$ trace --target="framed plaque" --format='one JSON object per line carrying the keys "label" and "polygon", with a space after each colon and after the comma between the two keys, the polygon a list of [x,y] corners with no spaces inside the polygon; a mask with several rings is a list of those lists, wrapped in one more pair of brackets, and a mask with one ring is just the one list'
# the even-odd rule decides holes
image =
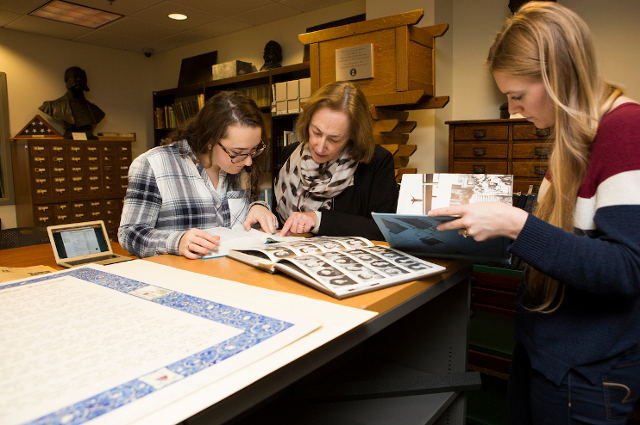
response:
{"label": "framed plaque", "polygon": [[342,81],[368,79],[373,78],[373,43],[368,44],[353,46],[335,50],[336,66],[336,81]]}

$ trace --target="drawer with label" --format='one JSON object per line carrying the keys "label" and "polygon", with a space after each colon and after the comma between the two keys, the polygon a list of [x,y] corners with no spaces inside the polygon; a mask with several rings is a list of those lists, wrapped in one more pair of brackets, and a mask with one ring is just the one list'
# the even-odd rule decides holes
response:
{"label": "drawer with label", "polygon": [[517,124],[513,126],[513,140],[521,140],[540,139],[547,140],[551,135],[551,129],[547,128],[539,129],[532,125],[524,124]]}
{"label": "drawer with label", "polygon": [[514,159],[530,159],[549,158],[551,151],[552,143],[514,143],[513,148],[512,155]]}
{"label": "drawer with label", "polygon": [[548,161],[513,161],[513,176],[532,177],[536,177],[541,179],[545,176],[548,169]]}
{"label": "drawer with label", "polygon": [[508,164],[503,161],[497,161],[493,162],[489,161],[454,161],[452,173],[473,174],[508,174]]}
{"label": "drawer with label", "polygon": [[508,132],[509,128],[505,125],[484,125],[480,124],[476,126],[456,126],[454,130],[454,140],[508,140],[509,136]]}
{"label": "drawer with label", "polygon": [[454,158],[491,158],[504,159],[508,158],[508,143],[484,143],[462,142],[456,142],[454,146]]}

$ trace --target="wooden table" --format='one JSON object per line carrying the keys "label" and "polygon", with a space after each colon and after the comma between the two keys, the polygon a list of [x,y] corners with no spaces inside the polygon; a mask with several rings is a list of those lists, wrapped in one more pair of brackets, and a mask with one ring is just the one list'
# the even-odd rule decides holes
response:
{"label": "wooden table", "polygon": [[[0,267],[28,267],[41,265],[51,267],[57,270],[62,270],[66,269],[56,264],[51,244],[41,244],[32,246],[0,250]],[[121,246],[116,242],[111,241],[112,248],[115,254],[130,256]],[[133,258],[138,257],[131,256]]]}
{"label": "wooden table", "polygon": [[[170,254],[145,259],[145,260],[193,272],[371,311],[380,313],[364,324],[346,333],[192,417],[184,424],[253,424],[265,415],[296,414],[301,423],[307,423],[311,414],[318,423],[332,423],[332,418],[371,424],[419,424],[432,423],[445,414],[450,424],[465,424],[466,399],[463,392],[458,391],[335,402],[310,402],[306,400],[288,399],[294,392],[322,381],[325,376],[346,364],[349,371],[375,359],[377,365],[366,373],[366,379],[427,378],[431,376],[467,372],[468,326],[471,264],[465,262],[433,260],[448,269],[445,273],[342,300],[338,300],[313,289],[283,274],[270,274],[227,258],[192,260]],[[0,251],[0,266],[19,267],[46,265],[58,269],[49,244]],[[128,255],[117,243],[112,243],[115,253]]]}
{"label": "wooden table", "polygon": [[[232,420],[234,424],[250,424],[262,422],[264,417],[276,415],[276,422],[289,415],[298,415],[294,423],[308,423],[312,416],[315,423],[329,423],[337,417],[366,424],[421,424],[430,423],[440,416],[447,416],[451,424],[465,424],[466,400],[463,392],[452,392],[340,402],[308,403],[290,398],[291,393],[318,379],[341,364],[359,363],[377,358],[391,359],[396,366],[378,366],[368,377],[372,379],[386,379],[390,377],[423,377],[429,374],[463,373],[467,370],[467,343],[471,264],[465,262],[441,260],[432,260],[448,269],[446,273],[341,300],[331,297],[282,274],[270,274],[227,258],[195,261],[173,255],[161,255],[146,260],[180,269],[312,298],[380,313],[366,323],[209,408],[186,423],[192,425],[222,423]],[[284,392],[279,401],[268,404],[267,400]],[[247,413],[262,405],[266,405],[252,414]]]}

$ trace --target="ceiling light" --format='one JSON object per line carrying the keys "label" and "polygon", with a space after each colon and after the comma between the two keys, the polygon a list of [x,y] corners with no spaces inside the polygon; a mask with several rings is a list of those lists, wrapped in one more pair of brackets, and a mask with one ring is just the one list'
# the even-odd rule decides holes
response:
{"label": "ceiling light", "polygon": [[124,15],[116,14],[75,4],[59,0],[54,0],[34,11],[29,14],[30,15],[91,28],[97,28],[103,25],[118,19]]}
{"label": "ceiling light", "polygon": [[183,14],[173,13],[174,14],[169,14],[168,17],[172,19],[181,21],[182,20],[186,20],[187,18],[187,16]]}

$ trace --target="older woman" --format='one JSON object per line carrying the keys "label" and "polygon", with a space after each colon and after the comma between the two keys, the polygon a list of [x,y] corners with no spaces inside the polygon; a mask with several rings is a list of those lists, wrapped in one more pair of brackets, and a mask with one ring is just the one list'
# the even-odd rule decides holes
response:
{"label": "older woman", "polygon": [[321,88],[312,95],[297,120],[296,127],[301,143],[287,148],[285,154],[288,158],[275,180],[274,189],[276,194],[278,215],[283,224],[280,235],[310,232],[320,235],[335,236],[359,236],[380,240],[384,239],[371,216],[371,212],[396,212],[398,188],[395,178],[392,155],[386,150],[375,144],[373,136],[373,124],[366,99],[360,88],[352,82],[334,82]]}

